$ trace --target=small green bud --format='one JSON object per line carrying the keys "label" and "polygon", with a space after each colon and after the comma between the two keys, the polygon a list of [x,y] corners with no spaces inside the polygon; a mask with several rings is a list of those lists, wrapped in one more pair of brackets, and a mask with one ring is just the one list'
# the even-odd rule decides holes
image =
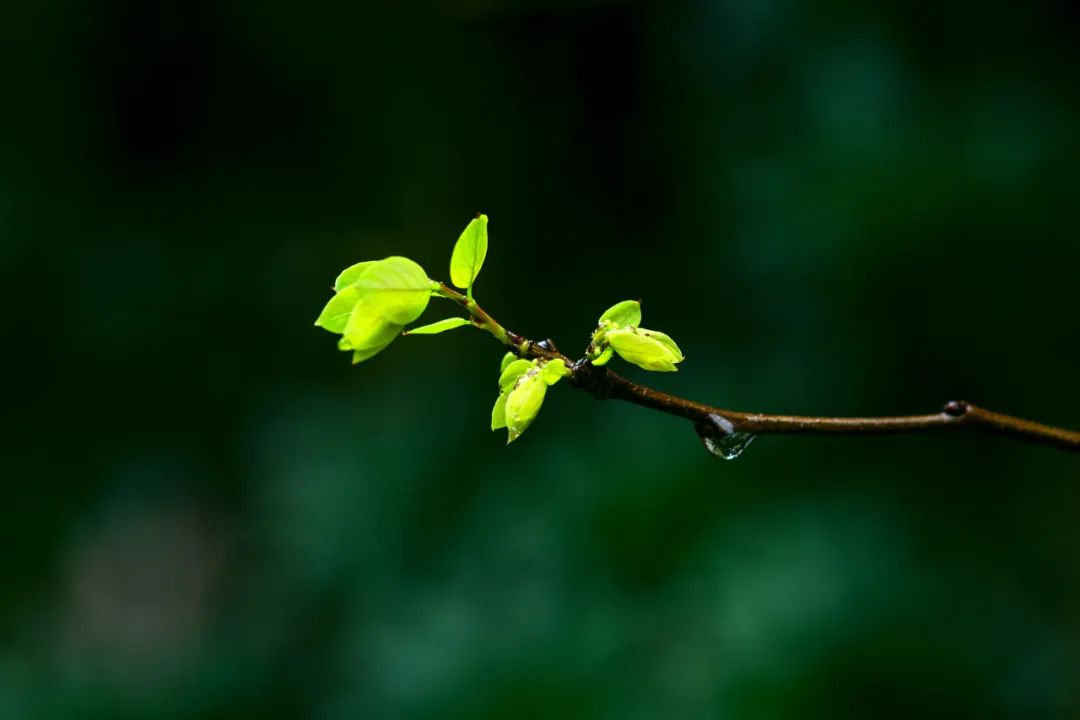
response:
{"label": "small green bud", "polygon": [[677,370],[675,364],[685,359],[673,340],[663,333],[642,329],[628,329],[608,331],[607,340],[616,353],[625,360],[647,370],[666,372],[673,372]]}
{"label": "small green bud", "polygon": [[615,304],[601,316],[585,355],[594,366],[602,366],[610,360],[613,352],[618,353],[622,358],[647,370],[672,372],[678,369],[674,366],[685,358],[677,345],[669,336],[661,332],[640,328],[641,310],[639,301],[628,300]]}
{"label": "small green bud", "polygon": [[519,437],[539,413],[548,387],[571,373],[562,359],[547,361],[518,359],[509,352],[503,361],[503,367],[499,382],[500,394],[492,410],[492,429],[508,428],[508,444]]}
{"label": "small green bud", "polygon": [[523,433],[536,417],[540,411],[548,386],[539,371],[535,372],[531,371],[520,378],[517,384],[509,394],[505,406],[505,418],[509,432],[508,443],[514,440]]}

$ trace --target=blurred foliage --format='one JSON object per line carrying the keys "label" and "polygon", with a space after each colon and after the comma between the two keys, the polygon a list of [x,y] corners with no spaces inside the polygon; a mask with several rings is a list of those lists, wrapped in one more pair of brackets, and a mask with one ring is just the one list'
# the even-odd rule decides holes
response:
{"label": "blurred foliage", "polygon": [[1001,411],[1080,428],[1077,210],[1080,104],[1077,4],[1045,1],[1014,5],[713,0],[661,3],[471,0],[406,3],[15,0],[0,11],[4,111],[0,116],[0,258],[5,358],[0,663],[0,718],[48,718],[905,717],[1051,718],[1080,716],[1080,466],[1067,454],[991,437],[763,438],[730,464],[709,457],[685,422],[554,387],[542,418],[511,448],[487,429],[500,348],[465,333],[402,340],[356,369],[311,322],[339,267],[403,251],[428,268],[440,267],[464,220],[483,209],[495,233],[483,281],[485,304],[509,328],[577,353],[604,307],[634,297],[687,354],[680,373],[648,379],[662,389],[737,409],[820,414],[922,413],[961,396]]}

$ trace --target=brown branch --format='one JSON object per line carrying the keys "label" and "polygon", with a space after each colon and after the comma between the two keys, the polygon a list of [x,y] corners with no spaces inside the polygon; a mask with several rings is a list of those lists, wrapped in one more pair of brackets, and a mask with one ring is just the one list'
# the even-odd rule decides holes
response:
{"label": "brown branch", "polygon": [[631,382],[606,367],[596,367],[585,359],[574,361],[559,351],[551,340],[536,342],[505,329],[472,300],[442,284],[439,293],[465,308],[474,317],[474,324],[488,331],[518,355],[526,358],[561,359],[571,371],[570,380],[575,388],[588,392],[598,399],[617,399],[691,420],[702,437],[717,437],[735,432],[756,434],[773,433],[804,434],[869,434],[902,433],[962,428],[992,432],[1071,451],[1080,451],[1080,432],[1073,431],[998,413],[961,401],[950,401],[937,413],[921,415],[874,417],[811,417],[740,412],[716,407],[668,394]]}
{"label": "brown branch", "polygon": [[606,368],[596,368],[585,361],[574,364],[573,385],[601,399],[615,398],[685,418],[695,423],[701,433],[716,436],[733,432],[807,434],[877,434],[914,432],[961,428],[989,431],[1067,450],[1080,451],[1080,432],[1073,431],[994,412],[963,401],[950,401],[937,413],[921,415],[874,417],[812,417],[739,412],[712,406],[678,397],[636,384]]}

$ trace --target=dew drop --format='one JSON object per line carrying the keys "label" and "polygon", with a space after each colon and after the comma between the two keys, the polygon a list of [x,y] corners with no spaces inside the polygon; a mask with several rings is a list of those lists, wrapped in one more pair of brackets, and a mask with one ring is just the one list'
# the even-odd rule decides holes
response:
{"label": "dew drop", "polygon": [[728,460],[732,460],[740,456],[753,440],[755,436],[751,433],[735,431],[734,426],[730,421],[720,415],[712,414],[708,416],[708,422],[703,422],[697,425],[696,429],[706,448],[711,454]]}
{"label": "dew drop", "polygon": [[742,454],[755,438],[754,434],[743,432],[734,432],[729,434],[713,437],[709,436],[703,437],[703,441],[709,452],[718,457],[728,460],[736,459]]}

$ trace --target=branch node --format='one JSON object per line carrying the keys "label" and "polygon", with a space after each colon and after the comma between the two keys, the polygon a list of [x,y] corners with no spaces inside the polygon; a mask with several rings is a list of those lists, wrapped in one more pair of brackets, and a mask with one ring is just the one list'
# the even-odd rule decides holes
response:
{"label": "branch node", "polygon": [[596,367],[586,359],[582,358],[574,362],[572,366],[570,379],[572,384],[576,389],[589,391],[597,400],[605,400],[611,397],[614,387],[609,374],[605,368]]}

